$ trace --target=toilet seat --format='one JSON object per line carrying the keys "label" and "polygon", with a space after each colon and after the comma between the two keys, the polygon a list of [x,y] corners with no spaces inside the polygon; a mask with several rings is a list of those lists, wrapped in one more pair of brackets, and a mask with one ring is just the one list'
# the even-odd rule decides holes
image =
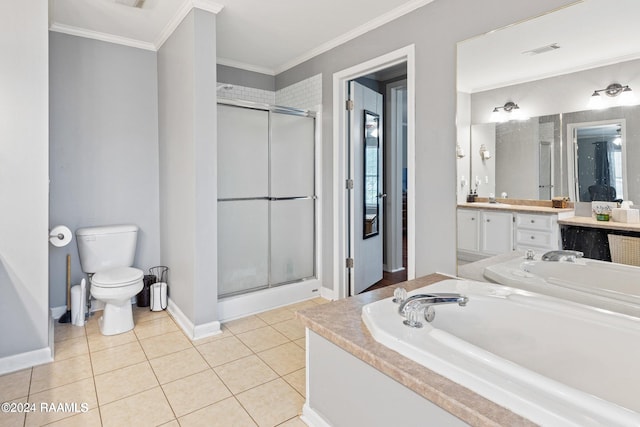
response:
{"label": "toilet seat", "polygon": [[135,284],[143,279],[144,274],[142,270],[130,267],[120,267],[106,270],[94,274],[91,279],[92,286],[105,287],[103,288],[122,287]]}

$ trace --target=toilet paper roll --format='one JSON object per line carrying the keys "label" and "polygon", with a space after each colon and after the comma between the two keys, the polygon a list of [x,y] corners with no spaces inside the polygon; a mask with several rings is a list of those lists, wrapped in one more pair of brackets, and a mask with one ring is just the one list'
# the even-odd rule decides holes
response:
{"label": "toilet paper roll", "polygon": [[66,226],[58,225],[51,230],[49,234],[49,240],[52,245],[58,247],[62,247],[67,245],[71,242],[72,238],[72,234],[70,230]]}

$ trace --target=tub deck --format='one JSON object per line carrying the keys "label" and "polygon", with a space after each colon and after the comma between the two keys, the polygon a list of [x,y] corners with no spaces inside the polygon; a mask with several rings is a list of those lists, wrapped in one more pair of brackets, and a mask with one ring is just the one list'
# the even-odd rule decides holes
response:
{"label": "tub deck", "polygon": [[[319,335],[395,380],[406,387],[469,424],[476,426],[532,426],[536,424],[493,402],[449,379],[430,370],[375,341],[362,320],[362,307],[370,303],[393,296],[394,287],[392,286],[298,312],[297,316],[305,326]],[[450,278],[436,273],[401,284],[409,291]]]}

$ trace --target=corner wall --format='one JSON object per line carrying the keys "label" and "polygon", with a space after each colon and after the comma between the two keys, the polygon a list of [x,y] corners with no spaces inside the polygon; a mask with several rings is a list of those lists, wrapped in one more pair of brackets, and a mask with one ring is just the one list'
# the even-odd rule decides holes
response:
{"label": "corner wall", "polygon": [[0,55],[3,59],[0,65],[0,188],[2,207],[0,226],[0,323],[2,330],[0,341],[0,374],[49,361],[52,357],[49,341],[48,254],[48,111],[48,12],[47,1],[25,1],[18,4],[14,2],[0,2],[0,25],[3,29],[3,38],[0,44]]}
{"label": "corner wall", "polygon": [[160,203],[161,259],[163,264],[169,266],[170,308],[187,333],[195,338],[216,332],[219,328],[217,308],[217,237],[216,86],[216,15],[194,8],[158,51],[159,139],[160,161]]}
{"label": "corner wall", "polygon": [[[139,228],[135,266],[146,271],[160,262],[158,163],[158,125],[157,64],[155,52],[50,31],[50,92],[51,96],[50,177],[50,225],[65,224],[74,232],[80,227],[129,223],[136,224]],[[49,250],[50,307],[57,307],[66,305],[66,253],[72,255],[72,284],[78,284],[84,275],[80,265],[75,237],[68,246]]]}

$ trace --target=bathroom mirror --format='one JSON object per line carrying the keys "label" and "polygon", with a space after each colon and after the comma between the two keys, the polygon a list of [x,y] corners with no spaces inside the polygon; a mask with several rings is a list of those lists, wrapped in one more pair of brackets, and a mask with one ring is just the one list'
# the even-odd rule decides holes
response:
{"label": "bathroom mirror", "polygon": [[[549,199],[555,196],[570,196],[572,200],[582,200],[576,182],[572,154],[575,147],[572,133],[577,123],[613,121],[626,122],[626,130],[618,157],[623,159],[625,154],[630,160],[617,176],[624,194],[616,196],[640,203],[640,164],[630,161],[640,154],[640,106],[619,105],[613,97],[610,108],[593,109],[588,105],[592,94],[614,83],[630,86],[636,96],[635,105],[640,97],[640,52],[634,40],[640,39],[640,28],[631,16],[640,16],[640,2],[632,0],[586,0],[545,15],[458,43],[458,109],[457,113],[458,143],[468,155],[458,161],[458,202],[464,202],[468,193],[476,188],[479,196],[486,197],[491,193],[499,197],[504,193],[512,199]],[[503,110],[508,101],[519,105],[520,121],[504,113],[510,120],[499,122],[492,121],[492,111]],[[625,11],[614,26],[602,25],[602,18],[612,9]],[[483,143],[492,154],[491,159],[481,159],[479,148]],[[584,156],[584,160],[595,162],[594,156]]]}
{"label": "bathroom mirror", "polygon": [[379,115],[366,110],[364,110],[364,126],[363,133],[364,161],[363,176],[364,190],[363,210],[364,216],[364,239],[377,235],[379,231],[379,225],[378,221],[379,211],[380,189],[379,150],[380,146],[379,141]]}

